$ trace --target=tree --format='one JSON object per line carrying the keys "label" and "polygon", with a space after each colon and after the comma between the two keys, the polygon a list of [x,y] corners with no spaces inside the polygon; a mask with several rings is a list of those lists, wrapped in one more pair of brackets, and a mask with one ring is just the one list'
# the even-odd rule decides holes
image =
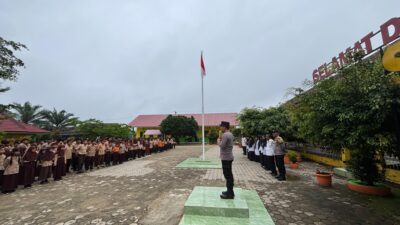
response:
{"label": "tree", "polygon": [[219,136],[219,130],[217,128],[213,127],[208,130],[208,134],[207,136],[208,138],[210,143],[216,143]]}
{"label": "tree", "polygon": [[38,110],[42,109],[40,105],[33,105],[29,102],[25,102],[23,105],[18,103],[13,103],[13,104],[12,108],[15,110],[16,118],[17,119],[25,123],[30,124],[36,124],[36,125],[40,124],[41,116],[42,116],[41,111]]}
{"label": "tree", "polygon": [[14,54],[15,51],[19,51],[23,49],[27,49],[25,45],[22,44],[17,42],[4,40],[1,36],[0,39],[0,78],[4,80],[8,80],[13,81],[17,79],[17,75],[19,74],[18,67],[24,67],[24,63],[21,59],[17,58]]}
{"label": "tree", "polygon": [[239,113],[238,118],[239,122],[240,120],[240,125],[242,128],[243,134],[246,136],[255,136],[259,135],[264,132],[262,128],[260,122],[262,119],[262,109],[258,108],[245,108]]}
{"label": "tree", "polygon": [[[19,72],[18,67],[24,67],[24,62],[20,59],[15,56],[13,52],[20,51],[23,49],[27,49],[26,46],[20,43],[5,40],[0,36],[0,79],[4,80],[15,81]],[[5,113],[3,112],[10,113],[8,111],[11,107],[11,105],[6,105],[0,104],[0,113]],[[10,87],[2,88],[0,86],[0,93],[8,91]]]}
{"label": "tree", "polygon": [[284,107],[272,107],[268,108],[245,108],[240,112],[238,117],[242,130],[243,136],[255,136],[269,134],[276,130],[280,131],[281,134],[286,137],[292,137],[292,130],[288,114]]}
{"label": "tree", "polygon": [[196,137],[199,127],[196,121],[193,117],[177,116],[168,115],[167,118],[162,121],[160,125],[161,127],[161,132],[166,135],[170,135],[176,139],[177,140],[182,137]]}
{"label": "tree", "polygon": [[42,125],[43,127],[56,133],[58,133],[64,129],[66,128],[73,127],[73,126],[76,122],[77,117],[76,119],[72,113],[68,113],[64,110],[58,111],[54,108],[53,111],[47,110],[43,110],[41,113],[43,120]]}
{"label": "tree", "polygon": [[124,138],[128,138],[131,133],[132,135],[132,131],[131,127],[130,127],[125,124],[118,124],[114,123],[110,124],[103,123],[102,121],[93,119],[89,119],[78,124],[77,129],[81,135],[86,137],[88,138],[105,137]]}

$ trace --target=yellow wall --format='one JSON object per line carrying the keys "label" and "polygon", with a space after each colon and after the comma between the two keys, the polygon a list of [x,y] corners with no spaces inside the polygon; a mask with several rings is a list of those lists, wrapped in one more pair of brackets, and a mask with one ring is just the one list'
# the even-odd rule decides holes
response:
{"label": "yellow wall", "polygon": [[325,164],[330,166],[337,167],[345,167],[345,164],[342,162],[344,161],[333,159],[331,158],[318,155],[309,153],[302,153],[302,156],[311,160]]}
{"label": "yellow wall", "polygon": [[[317,162],[327,165],[335,167],[340,167],[345,168],[346,166],[347,165],[343,162],[349,160],[349,151],[346,149],[342,151],[342,160],[338,160],[327,157],[321,156],[315,154],[307,153],[303,153],[301,154],[303,157],[311,160]],[[394,182],[392,183],[400,184],[400,171],[398,170],[390,169],[386,169],[385,176],[387,181]]]}
{"label": "yellow wall", "polygon": [[387,169],[386,170],[385,174],[386,180],[387,180],[394,183],[400,184],[400,172],[399,170]]}

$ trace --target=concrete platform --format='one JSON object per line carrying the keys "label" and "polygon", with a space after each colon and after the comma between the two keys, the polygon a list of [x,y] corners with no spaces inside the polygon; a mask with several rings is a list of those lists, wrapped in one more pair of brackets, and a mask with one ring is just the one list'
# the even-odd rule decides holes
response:
{"label": "concrete platform", "polygon": [[185,216],[186,215],[215,216],[230,217],[249,218],[249,209],[246,200],[241,193],[241,189],[234,189],[236,195],[235,199],[231,200],[221,200],[219,196],[224,189],[219,188],[215,187],[195,187],[185,204],[184,209]]}
{"label": "concrete platform", "polygon": [[204,160],[203,160],[200,158],[188,158],[177,165],[176,168],[189,168],[206,169],[210,169],[214,168],[216,169],[220,169],[222,168],[221,161],[218,159],[212,159],[208,158]]}
{"label": "concrete platform", "polygon": [[226,189],[222,187],[201,187],[197,186],[193,190],[186,203],[185,202],[184,214],[179,225],[228,225],[274,225],[274,223],[264,206],[256,191],[248,190],[244,190],[239,188],[235,188],[235,199],[231,200],[224,200],[219,197],[220,193]]}

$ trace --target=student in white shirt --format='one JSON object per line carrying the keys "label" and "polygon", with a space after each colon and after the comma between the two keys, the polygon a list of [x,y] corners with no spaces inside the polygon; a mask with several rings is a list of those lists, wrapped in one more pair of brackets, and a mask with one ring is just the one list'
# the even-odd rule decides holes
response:
{"label": "student in white shirt", "polygon": [[246,155],[246,148],[247,150],[246,146],[247,147],[246,143],[247,141],[246,137],[242,137],[241,142],[242,147],[243,151],[243,155]]}
{"label": "student in white shirt", "polygon": [[267,138],[268,139],[265,150],[267,159],[267,169],[271,171],[271,175],[273,176],[277,176],[276,166],[274,156],[274,148],[275,142],[270,134]]}
{"label": "student in white shirt", "polygon": [[260,148],[259,150],[260,146],[260,138],[257,138],[257,140],[255,148],[255,161],[258,162],[259,162],[260,156]]}
{"label": "student in white shirt", "polygon": [[250,139],[247,144],[248,158],[249,160],[254,161],[254,158],[255,154],[254,156],[255,143],[253,138],[250,138]]}

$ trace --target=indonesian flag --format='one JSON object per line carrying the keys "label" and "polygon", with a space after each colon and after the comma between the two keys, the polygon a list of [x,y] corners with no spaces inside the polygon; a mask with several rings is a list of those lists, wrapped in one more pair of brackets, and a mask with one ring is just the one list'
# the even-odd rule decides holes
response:
{"label": "indonesian flag", "polygon": [[206,73],[203,57],[203,52],[201,52],[201,58],[200,62],[201,70],[201,75],[204,76],[206,75]]}

